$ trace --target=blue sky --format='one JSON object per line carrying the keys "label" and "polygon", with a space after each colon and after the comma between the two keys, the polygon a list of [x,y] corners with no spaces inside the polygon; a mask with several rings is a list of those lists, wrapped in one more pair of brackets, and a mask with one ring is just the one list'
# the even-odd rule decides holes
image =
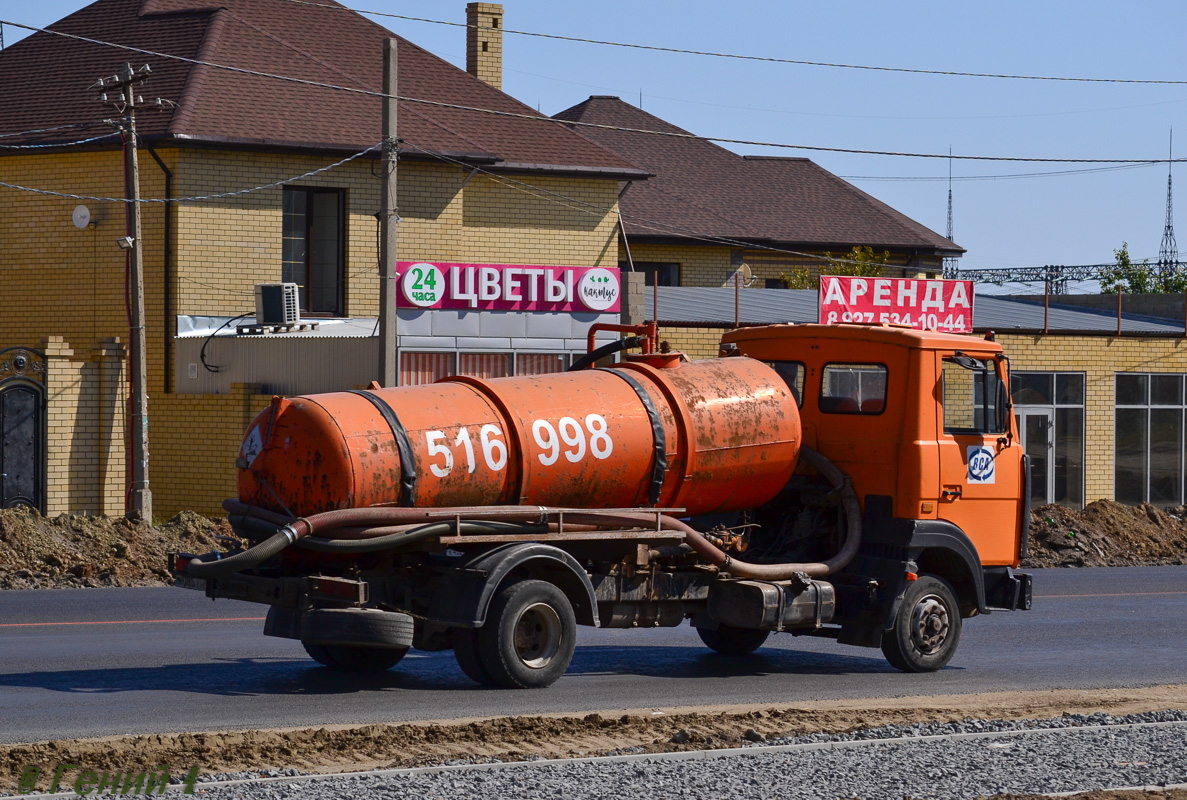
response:
{"label": "blue sky", "polygon": [[[1178,155],[1187,156],[1187,86],[1052,82],[904,74],[731,60],[547,40],[507,33],[504,43],[504,90],[546,113],[555,113],[593,94],[614,94],[644,109],[697,134],[798,144],[895,151],[1063,158],[1166,158],[1169,128],[1179,129]],[[1187,3],[1170,0],[1128,3],[1000,0],[992,4],[940,2],[878,3],[861,1],[817,3],[736,0],[732,3],[601,0],[597,4],[534,0],[506,0],[505,28],[673,47],[804,60],[927,69],[1105,78],[1187,80],[1182,34],[1187,28]],[[973,267],[1101,263],[1125,240],[1136,258],[1157,257],[1165,218],[1167,165],[1043,178],[954,181],[955,240],[969,251],[961,263]],[[859,187],[942,234],[946,226],[948,161],[730,146],[741,152],[807,156]],[[378,22],[456,64],[464,66],[464,30],[441,25],[374,17]],[[464,22],[464,0],[360,0],[354,8]],[[0,18],[45,26],[86,4],[75,0],[44,0],[35,4],[4,3]],[[1085,166],[956,161],[952,167],[955,178],[1078,169]],[[1187,208],[1187,165],[1175,165],[1183,208]],[[26,33],[5,27],[8,44]],[[1187,254],[1187,224],[1183,223],[1181,250]],[[869,180],[873,176],[940,180]]]}

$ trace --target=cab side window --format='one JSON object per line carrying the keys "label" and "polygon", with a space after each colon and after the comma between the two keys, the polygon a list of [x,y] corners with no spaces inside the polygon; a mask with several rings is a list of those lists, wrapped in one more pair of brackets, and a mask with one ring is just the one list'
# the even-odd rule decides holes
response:
{"label": "cab side window", "polygon": [[887,389],[887,366],[880,364],[828,364],[823,369],[820,402],[820,410],[825,413],[874,415],[882,413],[885,408]]}
{"label": "cab side window", "polygon": [[786,383],[792,394],[798,407],[803,407],[803,390],[805,378],[805,366],[803,362],[793,361],[767,361],[766,364],[774,369]]}
{"label": "cab side window", "polygon": [[941,380],[944,432],[950,434],[982,434],[1002,432],[996,407],[1001,393],[996,365],[993,361],[976,359],[958,352],[952,356],[945,357],[942,362]]}

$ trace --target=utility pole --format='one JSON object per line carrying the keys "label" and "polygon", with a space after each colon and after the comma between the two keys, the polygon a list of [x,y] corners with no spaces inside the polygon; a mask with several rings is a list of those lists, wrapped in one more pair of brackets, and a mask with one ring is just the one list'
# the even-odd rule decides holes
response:
{"label": "utility pole", "polygon": [[[144,99],[135,94],[135,85],[145,80],[150,71],[147,65],[137,71],[126,62],[117,75],[99,80],[97,85],[104,90],[100,97],[101,102],[115,106],[123,112],[126,212],[126,236],[119,245],[128,252],[130,263],[128,292],[130,301],[129,364],[131,396],[131,485],[126,512],[128,517],[152,522],[152,499],[149,481],[149,469],[146,372],[145,347],[146,343],[143,280],[143,257],[138,163],[135,120],[135,109]],[[106,89],[118,89],[118,94],[111,96]]]}
{"label": "utility pole", "polygon": [[397,209],[397,39],[389,38],[384,40],[383,154],[382,166],[384,181],[380,219],[381,235],[379,273],[379,372],[381,386],[394,387],[397,382],[397,287],[396,275],[398,214]]}

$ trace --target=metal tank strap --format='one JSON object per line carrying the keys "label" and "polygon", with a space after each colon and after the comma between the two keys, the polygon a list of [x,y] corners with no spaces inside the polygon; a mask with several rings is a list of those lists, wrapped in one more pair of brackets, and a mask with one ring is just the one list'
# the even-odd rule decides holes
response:
{"label": "metal tank strap", "polygon": [[658,503],[668,468],[666,449],[666,434],[655,403],[641,383],[633,376],[625,372],[613,369],[607,369],[603,371],[616,375],[629,384],[638,396],[648,415],[652,429],[655,455],[655,459],[649,491],[649,502],[653,507]]}
{"label": "metal tank strap", "polygon": [[351,393],[364,398],[373,404],[390,427],[395,440],[400,460],[401,476],[401,491],[400,504],[405,507],[412,507],[415,503],[417,478],[413,453],[407,432],[394,410],[387,402],[374,393],[363,390],[351,390]]}

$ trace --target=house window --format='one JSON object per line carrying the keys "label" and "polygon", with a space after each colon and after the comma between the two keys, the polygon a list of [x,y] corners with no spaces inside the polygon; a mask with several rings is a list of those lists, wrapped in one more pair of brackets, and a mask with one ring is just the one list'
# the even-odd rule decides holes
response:
{"label": "house window", "polygon": [[1079,373],[1030,372],[1013,372],[1010,377],[1013,408],[1023,450],[1031,459],[1031,507],[1052,503],[1078,508],[1084,504],[1085,424],[1085,374]]}
{"label": "house window", "polygon": [[1179,504],[1183,501],[1184,477],[1184,397],[1183,376],[1169,374],[1117,373],[1115,388],[1115,500],[1130,504],[1146,502],[1161,506]]}
{"label": "house window", "polygon": [[[656,286],[658,281],[658,286],[680,286],[680,263],[650,262],[634,262],[633,267],[635,272],[639,272],[645,274],[645,286]],[[631,271],[631,263],[622,260],[618,265],[623,273]]]}
{"label": "house window", "polygon": [[340,316],[344,314],[345,195],[343,190],[285,187],[283,194],[283,233],[282,280],[298,284],[300,309],[307,314]]}

